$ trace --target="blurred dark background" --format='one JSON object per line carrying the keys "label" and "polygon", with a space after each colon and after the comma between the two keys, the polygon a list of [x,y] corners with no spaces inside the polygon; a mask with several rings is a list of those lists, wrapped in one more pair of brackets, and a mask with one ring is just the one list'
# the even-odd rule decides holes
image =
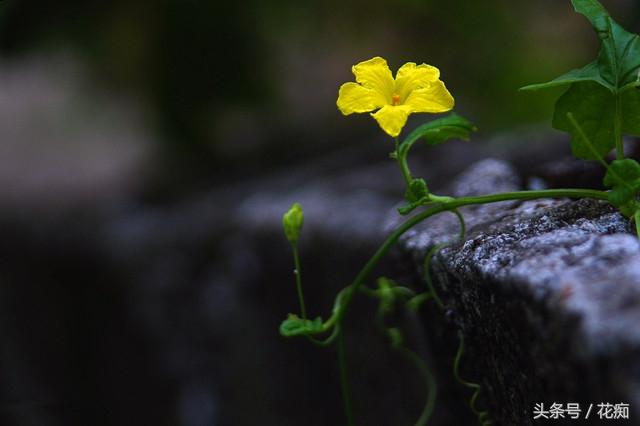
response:
{"label": "blurred dark background", "polygon": [[[350,66],[377,55],[387,58],[393,71],[408,60],[436,65],[457,103],[456,111],[474,121],[480,130],[473,144],[502,144],[513,129],[548,127],[555,92],[536,96],[516,92],[519,86],[548,79],[593,60],[598,42],[586,20],[573,12],[569,1],[372,0],[307,2],[289,0],[220,2],[191,0],[133,1],[5,1],[0,2],[0,307],[0,414],[1,424],[328,425],[341,420],[334,358],[303,343],[283,340],[277,334],[278,321],[296,307],[286,243],[271,228],[301,184],[320,177],[338,192],[349,189],[350,170],[365,170],[356,181],[373,191],[396,196],[400,182],[366,173],[366,166],[382,162],[391,145],[369,115],[342,117],[335,106],[339,84],[352,80]],[[316,271],[308,281],[325,287],[309,291],[316,310],[327,311],[333,290],[340,288],[376,244],[340,230],[339,211],[330,210],[315,223],[337,222],[338,238],[324,240],[318,234],[307,249],[305,270]],[[377,399],[379,424],[405,424],[396,408],[412,419],[417,405],[400,381],[391,393],[385,380],[362,383]],[[640,3],[632,0],[604,0],[612,15],[630,30],[640,30]],[[383,346],[372,366],[393,364]],[[305,207],[310,212],[323,208],[322,195]],[[342,242],[343,254],[333,253],[336,241]],[[411,117],[408,129],[426,117]]]}

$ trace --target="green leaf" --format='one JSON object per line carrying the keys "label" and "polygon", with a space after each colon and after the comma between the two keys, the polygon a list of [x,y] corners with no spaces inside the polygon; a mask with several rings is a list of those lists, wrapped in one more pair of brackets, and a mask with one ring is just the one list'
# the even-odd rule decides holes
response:
{"label": "green leaf", "polygon": [[574,83],[584,81],[590,81],[595,82],[607,88],[612,89],[612,87],[605,81],[601,78],[598,66],[598,62],[596,60],[582,68],[573,70],[549,82],[529,85],[521,88],[518,90],[525,91],[533,91],[571,84]]}
{"label": "green leaf", "polygon": [[[552,124],[554,128],[570,133],[572,137],[571,141],[572,151],[575,156],[584,159],[597,159],[603,157],[614,148],[615,143],[614,134],[615,106],[615,98],[609,90],[593,82],[585,82],[573,85],[557,100]],[[568,112],[572,114],[592,143],[596,153],[594,153],[589,144],[575,128],[567,117]]]}
{"label": "green leaf", "polygon": [[417,178],[412,180],[407,189],[405,193],[405,199],[410,203],[414,203],[422,199],[428,195],[428,188],[425,180],[421,178]]}
{"label": "green leaf", "polygon": [[[592,82],[573,83],[570,88],[560,97],[556,103],[553,121],[553,127],[571,134],[572,151],[575,156],[583,159],[594,160],[603,157],[615,147],[614,131],[616,115],[616,96],[602,86]],[[620,95],[621,121],[621,129],[623,134],[640,135],[640,92],[633,90],[624,92]],[[574,117],[592,143],[596,154],[589,146],[582,136],[567,118],[567,113],[572,113]]]}
{"label": "green leaf", "polygon": [[[595,160],[606,156],[615,146],[614,128],[616,105],[616,100],[609,90],[593,82],[575,83],[558,99],[553,116],[553,127],[571,134],[571,150],[576,157],[588,160]],[[567,117],[570,112],[585,133],[581,134]],[[593,145],[593,150],[583,136],[587,137]]]}
{"label": "green leaf", "polygon": [[622,133],[636,136],[640,136],[640,92],[637,88],[632,90],[625,91],[621,94],[622,124]]}
{"label": "green leaf", "polygon": [[609,202],[613,205],[619,208],[624,208],[626,205],[635,200],[635,196],[640,188],[640,181],[636,181],[628,185],[623,185],[617,186],[610,191],[608,197]]}
{"label": "green leaf", "polygon": [[627,84],[638,80],[638,69],[640,65],[640,36],[628,32],[612,19],[602,5],[597,0],[572,0],[575,10],[585,16],[591,23],[602,42],[602,47],[598,57],[598,63],[601,77],[612,86],[617,89],[621,88]]}
{"label": "green leaf", "polygon": [[[621,134],[640,135],[640,92],[636,89],[640,84],[640,37],[625,30],[612,19],[604,7],[596,0],[571,0],[575,10],[589,20],[601,41],[601,48],[596,60],[582,68],[570,72],[547,83],[526,86],[521,90],[536,90],[563,85],[571,85],[556,103],[553,124],[555,128],[568,132],[572,135],[572,152],[578,157],[585,159],[597,159],[604,156],[616,146],[615,128],[617,119]],[[567,118],[567,113],[571,113],[593,145],[594,151],[585,139]]]}
{"label": "green leaf", "polygon": [[[434,145],[439,144],[453,138],[468,140],[471,132],[477,130],[475,126],[468,120],[455,113],[452,113],[445,117],[437,119],[422,125],[417,128],[412,132],[400,143],[397,157],[405,161],[409,151],[416,142],[423,139],[430,145]],[[405,215],[422,205],[428,200],[429,196],[428,188],[424,179],[413,179],[405,193],[405,199],[409,203],[397,209],[401,215]]]}
{"label": "green leaf", "polygon": [[637,194],[640,192],[640,164],[634,160],[631,159],[615,160],[609,166],[603,182],[605,186],[612,188],[609,194],[609,200],[612,204],[621,209],[623,213],[629,216],[637,209],[635,207]]}
{"label": "green leaf", "polygon": [[289,314],[288,318],[281,323],[279,331],[282,336],[289,337],[308,334],[317,334],[323,332],[323,321],[319,316],[314,320],[304,320],[294,314]]}
{"label": "green leaf", "polygon": [[400,145],[400,156],[407,152],[416,141],[423,139],[430,145],[436,145],[451,139],[459,139],[468,140],[471,132],[477,130],[475,126],[469,121],[456,113],[452,113],[445,117],[434,120],[420,126],[410,133]]}
{"label": "green leaf", "polygon": [[402,215],[406,215],[418,207],[429,201],[429,193],[427,185],[424,179],[420,178],[414,178],[409,185],[404,195],[407,202],[408,203],[398,208],[398,212]]}
{"label": "green leaf", "polygon": [[632,159],[624,159],[622,160],[614,160],[609,166],[603,182],[606,187],[613,187],[627,182],[631,182],[637,179],[640,179],[640,164],[636,161]]}
{"label": "green leaf", "polygon": [[399,147],[399,156],[406,156],[409,150],[418,140],[423,139],[430,145],[434,145],[439,144],[453,138],[459,139],[468,140],[471,132],[477,130],[475,126],[469,121],[456,113],[452,113],[445,117],[437,119],[422,125],[417,128],[406,137]]}
{"label": "green leaf", "polygon": [[573,70],[549,82],[525,86],[520,90],[537,90],[584,81],[592,81],[610,89],[614,92],[629,84],[640,83],[640,76],[638,72],[640,65],[640,37],[627,31],[612,19],[604,7],[596,0],[571,0],[575,10],[586,17],[592,25],[602,44],[597,60],[581,68]]}
{"label": "green leaf", "polygon": [[572,0],[575,11],[584,15],[591,21],[594,26],[596,26],[596,21],[604,18],[608,16],[606,9],[596,0]]}

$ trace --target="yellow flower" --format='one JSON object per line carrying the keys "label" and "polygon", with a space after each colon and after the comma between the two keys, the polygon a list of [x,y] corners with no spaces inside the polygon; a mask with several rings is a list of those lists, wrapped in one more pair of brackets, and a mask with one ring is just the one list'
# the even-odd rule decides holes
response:
{"label": "yellow flower", "polygon": [[406,123],[408,116],[412,113],[439,113],[451,110],[454,105],[454,99],[440,79],[440,71],[435,67],[425,64],[417,65],[411,62],[404,64],[398,71],[394,79],[385,59],[377,57],[361,62],[351,68],[357,82],[347,82],[340,87],[337,105],[342,114],[363,113],[379,110],[371,115],[385,132],[393,137],[397,137]]}

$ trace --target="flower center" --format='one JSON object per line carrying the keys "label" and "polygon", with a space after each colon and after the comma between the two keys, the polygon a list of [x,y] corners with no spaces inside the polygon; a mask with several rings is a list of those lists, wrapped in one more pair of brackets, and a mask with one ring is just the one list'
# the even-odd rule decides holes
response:
{"label": "flower center", "polygon": [[392,105],[395,106],[399,104],[400,100],[400,95],[396,94],[393,94],[392,97]]}

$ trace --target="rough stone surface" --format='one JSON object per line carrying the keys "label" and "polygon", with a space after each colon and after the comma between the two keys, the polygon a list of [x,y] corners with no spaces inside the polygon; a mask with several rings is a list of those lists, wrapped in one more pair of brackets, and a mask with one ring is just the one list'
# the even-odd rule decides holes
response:
{"label": "rough stone surface", "polygon": [[[461,209],[467,224],[467,233],[461,241],[457,240],[459,227],[455,215],[444,214],[429,219],[403,237],[400,245],[410,254],[416,270],[420,269],[424,255],[436,242],[451,241],[450,245],[437,254],[432,273],[455,325],[464,334],[467,345],[465,360],[467,375],[484,385],[481,405],[488,408],[498,424],[513,425],[533,424],[532,410],[535,403],[578,402],[586,409],[590,403],[625,402],[630,404],[632,418],[640,415],[640,246],[632,232],[630,222],[605,202],[590,200],[544,199],[524,202],[505,202]],[[507,163],[495,160],[484,160],[471,167],[451,185],[455,195],[477,195],[520,189],[517,176]]]}

